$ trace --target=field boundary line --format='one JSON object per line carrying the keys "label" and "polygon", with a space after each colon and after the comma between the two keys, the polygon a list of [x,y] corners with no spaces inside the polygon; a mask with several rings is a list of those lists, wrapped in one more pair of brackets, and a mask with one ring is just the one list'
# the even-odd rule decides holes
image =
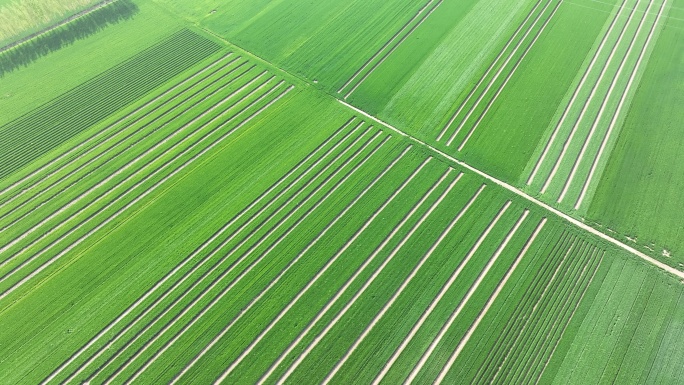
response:
{"label": "field boundary line", "polygon": [[269,324],[248,346],[231,364],[223,373],[221,377],[226,377],[231,373],[265,336],[287,313],[299,300],[320,278],[330,267],[356,240],[387,207],[422,170],[430,161],[433,157],[427,157],[412,173],[383,203],[372,215],[361,228],[357,230],[354,234],[326,263],[288,305],[278,313],[278,314]]}
{"label": "field boundary line", "polygon": [[[244,62],[232,70],[207,84],[201,86],[201,88],[174,105],[167,111],[127,133],[123,138],[112,139],[123,131],[116,131],[115,133],[43,177],[32,185],[0,205],[5,205],[26,194],[28,190],[33,189],[47,179],[53,176],[81,159],[93,151],[99,150],[101,146],[105,148],[101,152],[40,190],[27,199],[0,215],[0,221],[29,204],[56,186],[85,169],[85,173],[46,199],[31,208],[31,210],[8,223],[2,226],[1,232],[29,216],[35,210],[40,208],[59,195],[63,193],[94,173],[101,167],[111,160],[123,154],[163,129],[175,120],[191,110],[194,106],[186,107],[176,114],[174,110],[188,101],[222,80],[248,62]],[[87,167],[104,157],[112,150],[135,136],[164,117],[169,114],[175,115],[149,131],[127,145],[88,172]],[[138,123],[167,104],[171,103],[188,91],[188,88],[172,98],[130,122],[123,130],[125,130]],[[219,71],[227,67],[240,58],[238,57],[192,85],[194,87]],[[213,91],[196,103],[201,103],[217,92]],[[222,86],[218,89],[226,88]]]}
{"label": "field boundary line", "polygon": [[[571,171],[564,183],[562,191],[557,200],[558,204],[563,201],[575,176],[580,164],[586,153],[588,147],[593,138],[597,128],[605,112],[608,105],[608,101],[611,97],[621,75],[639,37],[648,17],[648,12],[654,4],[654,0],[650,0],[647,10],[639,23],[636,31],[632,37],[629,45],[623,57],[620,62],[619,68],[617,72],[610,82],[610,87],[603,99],[598,113],[593,122],[590,130],[582,144],[580,152],[575,160]],[[621,35],[616,44],[615,48],[616,50],[624,35]],[[612,53],[608,64],[612,61]],[[630,18],[626,26],[631,22],[631,15]],[[602,80],[602,76],[597,83]],[[609,64],[604,68],[607,69]],[[587,103],[591,103],[588,99]]]}
{"label": "field boundary line", "polygon": [[[143,176],[141,180],[126,189],[103,206],[76,224],[66,232],[14,267],[8,272],[0,276],[0,283],[5,282],[7,278],[12,276],[57,244],[78,230],[85,224],[89,222],[95,217],[116,204],[120,199],[139,187],[161,172],[166,171],[169,165],[193,149],[199,143],[204,141],[224,126],[220,124],[204,134],[200,131],[228,113],[234,107],[259,91],[273,80],[276,76],[272,76],[258,87],[215,117],[192,132],[170,147],[127,177],[112,188],[108,189],[64,220],[48,231],[44,231],[41,235],[0,263],[0,267],[4,267],[7,263],[11,262],[44,239],[52,234],[93,205],[97,201],[108,195],[139,174],[152,163],[174,150],[183,143],[198,134],[202,134],[200,138],[149,173]],[[230,117],[229,121],[237,117],[254,104],[258,103],[266,95],[284,83],[282,81],[259,97],[256,102],[252,102]],[[64,212],[69,207],[75,204],[73,200],[60,209],[58,213]],[[26,233],[12,242],[15,243],[20,241],[28,235]],[[154,147],[159,146],[168,140],[168,138],[158,143]],[[119,172],[111,175],[108,179],[118,176]],[[86,194],[92,192],[96,188],[90,188]],[[178,130],[172,135],[176,135],[182,131]],[[83,193],[76,200],[82,199]],[[0,300],[4,297],[0,293]],[[229,97],[236,95],[237,91]],[[47,222],[46,218],[41,224]],[[3,250],[10,247],[6,245]],[[183,129],[190,125],[189,122]],[[101,182],[98,187],[105,183]],[[37,224],[33,229],[37,229]],[[138,161],[140,157],[134,160]],[[53,217],[57,214],[53,213]]]}
{"label": "field boundary line", "polygon": [[515,308],[510,317],[506,322],[501,332],[496,338],[492,347],[485,358],[480,364],[471,384],[480,384],[489,381],[490,384],[495,380],[486,378],[487,374],[494,370],[492,367],[496,365],[503,365],[502,357],[509,353],[513,344],[510,344],[511,339],[520,327],[520,322],[523,318],[522,316],[530,306],[532,306],[535,298],[543,288],[545,280],[552,270],[564,248],[575,237],[569,231],[564,230],[553,245],[549,250],[550,243],[548,243],[546,248],[540,250],[536,254],[543,253],[548,256],[532,276],[532,281],[526,288],[522,295],[524,299]]}
{"label": "field boundary line", "polygon": [[[478,98],[470,108],[468,112],[454,132],[449,138],[447,145],[450,145],[454,139],[461,131],[482,101],[495,84],[510,62],[515,56],[520,48],[541,19],[545,12],[550,7],[554,0],[549,0],[544,7],[535,18],[531,25],[520,39],[506,59],[496,72]],[[443,133],[446,133],[470,99],[470,95],[474,95],[475,87],[469,96],[463,103],[456,113],[445,127]],[[528,16],[525,22],[530,18],[540,3],[537,4]],[[504,49],[507,49],[515,35],[513,35]],[[496,63],[492,63],[489,69],[493,69]],[[477,85],[480,86],[484,78],[483,77]],[[440,134],[438,141],[444,136]],[[486,77],[489,73],[489,70],[485,75]],[[535,40],[530,44],[534,44]],[[497,56],[497,61],[500,59]],[[543,25],[542,32],[544,27]]]}
{"label": "field boundary line", "polygon": [[461,352],[500,293],[505,285],[512,275],[542,229],[547,222],[547,218],[545,216],[540,222],[521,252],[508,270],[504,278],[499,283],[483,309],[480,312],[477,318],[468,330],[466,334],[461,340],[455,351],[450,357],[447,363],[442,370],[434,383],[438,385],[442,383],[446,375]]}
{"label": "field boundary line", "polygon": [[550,150],[553,145],[560,130],[575,103],[576,100],[587,79],[589,74],[598,60],[608,39],[608,37],[612,32],[626,4],[627,0],[622,0],[620,7],[613,18],[609,27],[603,37],[599,46],[595,52],[589,65],[585,70],[579,83],[575,89],[571,98],[571,99],[566,106],[562,115],[546,145],[531,174],[527,180],[526,185],[531,185],[536,177]]}
{"label": "field boundary line", "polygon": [[415,25],[395,44],[393,48],[388,51],[371,69],[371,70],[364,75],[356,84],[344,97],[345,101],[353,92],[355,92],[362,83],[390,56],[417,28],[425,22],[434,11],[442,4],[444,0],[439,0],[435,6],[423,17],[420,22]]}
{"label": "field boundary line", "polygon": [[[72,250],[94,233],[104,227],[124,211],[140,201],[162,184],[174,176],[197,159],[212,149],[230,135],[246,124],[263,111],[281,99],[295,87],[290,86],[274,99],[269,102],[264,106],[253,113],[237,126],[230,130],[197,154],[192,157],[168,175],[156,183],[152,187],[120,209],[113,215],[73,243],[67,248],[22,279],[0,294],[0,301],[4,299],[18,288]],[[254,105],[281,85],[286,83],[282,81],[254,102]],[[219,127],[223,126],[229,122],[224,122]],[[180,157],[184,153],[180,153],[176,157]]]}
{"label": "field boundary line", "polygon": [[[297,203],[289,210],[284,218],[279,219],[267,233],[259,238],[256,244],[252,245],[235,261],[230,263],[230,267],[224,271],[216,278],[211,281],[211,285],[197,293],[190,303],[184,306],[180,312],[149,340],[113,374],[108,377],[105,384],[109,384],[159,338],[191,310],[220,283],[254,252],[259,247],[267,241],[274,233],[322,190],[327,187],[329,182],[350,165],[357,161],[357,157],[361,157],[361,162],[353,167],[344,178],[334,184],[333,188],[324,194],[315,205],[305,211],[286,232],[276,237],[276,241],[269,246],[269,250],[263,253],[255,260],[249,263],[236,277],[231,279],[227,286],[214,296],[208,304],[203,306],[198,314],[194,315],[189,322],[173,335],[172,339],[168,341],[131,376],[125,383],[132,383],[164,353],[208,312],[249,273],[257,264],[261,263],[268,253],[284,239],[314,211],[335,193],[336,189],[345,182],[357,171],[389,140],[389,136],[375,146],[371,153],[366,156],[361,156],[384,132],[380,130],[374,135],[366,139],[366,134],[371,133],[374,126],[370,126],[364,134],[355,139],[354,143],[348,147],[323,169],[300,190],[305,189],[315,181],[319,183],[317,187],[306,195],[303,201]],[[250,232],[240,245],[232,248],[210,271],[206,273],[170,305],[166,309],[163,314],[159,315],[130,341],[125,345],[130,346],[159,319],[165,315],[192,290],[230,256],[231,256],[253,236],[254,232]],[[334,173],[317,180],[320,176],[324,176],[328,169],[345,156],[347,152],[361,142],[365,142],[358,148],[336,169]],[[213,254],[217,253],[222,249],[223,245],[214,249]],[[293,196],[288,204],[292,202],[298,196]],[[109,360],[110,362],[119,357],[117,356]],[[98,373],[91,375],[92,380]],[[286,206],[282,205],[278,211]]]}
{"label": "field boundary line", "polygon": [[[88,139],[55,158],[50,160],[27,175],[12,183],[0,191],[0,196],[4,195],[9,191],[14,189],[28,180],[46,169],[50,168],[54,164],[67,157],[81,148],[87,145],[90,141],[103,134],[104,134],[114,126],[119,124],[140,111],[148,107],[157,101],[216,65],[221,61],[234,54],[232,51],[225,55],[167,90],[114,122]],[[147,116],[159,107],[155,107],[152,111],[147,112],[144,116]],[[196,83],[181,92],[183,93],[198,83]],[[6,200],[1,203],[4,205],[10,201]],[[175,96],[170,100],[176,99]]]}
{"label": "field boundary line", "polygon": [[[584,297],[595,277],[605,256],[605,251],[604,251],[592,275],[587,286],[586,286],[570,316],[570,320],[565,326],[561,333],[561,337],[562,336],[572,320],[572,318],[577,310],[581,304]],[[541,371],[535,381],[535,385],[538,384],[541,379],[557,348],[560,343],[561,339],[560,337],[554,346]]]}
{"label": "field boundary line", "polygon": [[578,255],[574,255],[574,260],[554,287],[554,291],[545,303],[539,313],[540,317],[534,320],[534,324],[531,328],[525,345],[520,347],[524,358],[514,361],[514,366],[505,372],[502,381],[513,383],[522,375],[529,371],[529,366],[536,365],[535,360],[547,346],[549,335],[553,335],[553,328],[558,319],[562,317],[566,310],[564,306],[578,293],[573,290],[578,288],[586,278],[585,274],[589,265],[593,263],[593,257],[597,255],[600,250],[588,242],[584,242],[580,247]]}
{"label": "field boundary line", "polygon": [[[418,272],[440,245],[456,224],[466,213],[475,202],[486,186],[483,184],[469,200],[449,224],[441,234],[437,241],[436,241],[413,269],[395,292],[391,298],[368,325],[354,343],[347,351],[342,359],[338,361],[334,368],[327,374],[322,384],[329,384],[334,377],[380,320],[393,305],[409,284]],[[464,174],[460,173],[458,177],[460,179]]]}
{"label": "field boundary line", "polygon": [[374,120],[390,129],[400,135],[412,141],[450,161],[480,176],[526,200],[531,203],[548,211],[579,228],[623,250],[628,252],[650,264],[655,266],[681,279],[684,279],[684,272],[678,270],[610,236],[563,212],[520,190],[512,185],[497,178],[461,160],[459,160],[427,143],[395,127],[340,99],[335,98],[339,103],[362,115]]}
{"label": "field boundary line", "polygon": [[[308,161],[312,159],[334,139],[354,122],[357,117],[352,117],[293,167],[247,206],[239,211],[229,222],[225,224],[210,237],[204,241],[187,257],[177,265],[142,296],[117,317],[113,322],[103,329],[84,346],[50,374],[40,385],[44,385],[51,381],[86,350],[90,348],[97,340],[109,331],[143,302],[182,268],[213,242],[250,210],[255,207],[266,197],[274,191],[289,178],[297,173]],[[306,168],[295,180],[288,183],[285,188],[271,197],[267,205],[258,210],[259,214],[290,190],[294,184],[318,164],[316,163]],[[154,302],[161,301],[187,279],[187,275],[192,274],[192,268],[190,274],[186,273],[183,277],[168,289],[164,295]],[[333,148],[328,150],[320,157],[325,158]],[[132,323],[136,322],[144,314],[135,317]],[[200,262],[205,263],[206,258]]]}
{"label": "field boundary line", "polygon": [[[379,245],[375,247],[371,255],[365,259],[361,266],[355,269],[354,273],[343,285],[336,293],[316,315],[313,320],[309,321],[306,328],[302,332],[298,333],[297,337],[270,367],[268,371],[260,378],[257,384],[262,385],[284,361],[287,357],[313,328],[342,296],[356,279],[360,275],[399,232],[418,211],[448,176],[453,169],[448,169],[437,181],[433,182],[427,192],[423,193],[419,201],[414,204],[410,210],[384,239]],[[214,384],[220,384],[224,378],[219,378]],[[278,382],[278,384],[282,383],[282,377]]]}
{"label": "field boundary line", "polygon": [[[527,47],[520,57],[516,61],[515,65],[499,87],[497,91],[494,95],[488,102],[484,110],[470,129],[464,139],[460,144],[457,150],[460,152],[467,143],[482,121],[489,111],[492,106],[497,101],[498,97],[503,91],[508,83],[513,77],[515,73],[535,44],[545,31],[547,27],[553,19],[561,5],[563,4],[563,0],[560,0],[556,5],[547,19],[536,34],[534,38]],[[450,147],[456,136],[452,135],[446,145]]]}
{"label": "field boundary line", "polygon": [[[464,174],[461,171],[458,175],[438,197],[438,198],[411,228],[409,231],[392,250],[382,263],[364,283],[362,286],[338,313],[314,339],[290,366],[284,375],[278,380],[277,384],[282,385],[308,356],[319,343],[351,308],[383,271],[387,266],[402,249],[415,233],[432,214],[435,210],[452,190]],[[455,169],[449,168],[444,175],[427,195],[429,197],[440,186]],[[369,261],[381,252],[385,245],[378,249],[375,255],[370,257]],[[354,280],[359,277],[355,275]]]}
{"label": "field boundary line", "polygon": [[412,149],[412,145],[408,145],[402,152],[381,174],[377,175],[374,179],[352,202],[347,205],[343,211],[338,214],[332,222],[328,223],[324,229],[317,236],[313,241],[308,244],[304,250],[298,253],[297,257],[290,261],[285,268],[281,270],[277,276],[242,310],[239,315],[223,328],[221,332],[197,355],[176,375],[170,383],[170,385],[174,385],[216,344],[245,313],[269,291],[273,288],[288,271],[295,264],[314,246],[318,243],[337,222],[347,214],[349,210],[353,207],[401,160]]}
{"label": "field boundary line", "polygon": [[575,210],[578,210],[585,196],[590,183],[593,178],[596,168],[605,148],[619,116],[627,95],[628,95],[644,56],[647,50],[656,27],[659,22],[667,0],[665,0],[662,5],[657,17],[653,24],[647,40],[642,48],[639,58],[633,70],[626,88],[621,99],[617,109],[612,119],[608,130],[602,142],[598,153],[593,162],[589,175],[585,181],[579,197],[574,206]]}
{"label": "field boundary line", "polygon": [[[411,371],[404,384],[412,384],[446,334],[450,329],[462,311],[468,304],[472,297],[478,289],[480,285],[488,275],[490,271],[528,216],[530,211],[525,209],[512,228],[507,233],[505,237],[497,247],[496,251],[488,260],[483,269],[479,272],[477,277],[468,289],[464,296],[460,299],[458,305],[451,314],[445,323],[440,328],[438,333],[431,342],[426,351],[422,354],[420,359]],[[485,236],[481,238],[484,241],[493,227],[495,227],[499,220],[510,206],[512,202],[508,201],[493,223],[493,226],[488,227]],[[458,267],[465,267],[465,264]]]}

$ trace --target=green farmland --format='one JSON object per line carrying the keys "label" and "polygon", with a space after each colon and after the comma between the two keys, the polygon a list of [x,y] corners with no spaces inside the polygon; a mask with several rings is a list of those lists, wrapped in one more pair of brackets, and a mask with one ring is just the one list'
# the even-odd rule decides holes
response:
{"label": "green farmland", "polygon": [[[258,0],[116,0],[99,4],[75,21],[48,0],[39,0],[47,18],[16,30],[0,52],[0,384],[683,384],[684,378],[684,256],[682,140],[684,136],[684,0],[352,0],[348,1]],[[0,8],[26,4],[0,1]]]}

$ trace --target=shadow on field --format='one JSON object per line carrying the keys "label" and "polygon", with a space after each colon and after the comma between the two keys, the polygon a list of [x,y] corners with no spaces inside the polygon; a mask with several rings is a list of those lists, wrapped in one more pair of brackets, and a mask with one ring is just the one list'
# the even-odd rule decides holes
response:
{"label": "shadow on field", "polygon": [[130,0],[118,0],[57,28],[39,35],[4,51],[0,52],[0,77],[22,66],[27,66],[41,57],[71,44],[77,40],[85,38],[100,31],[110,25],[132,18],[140,9]]}

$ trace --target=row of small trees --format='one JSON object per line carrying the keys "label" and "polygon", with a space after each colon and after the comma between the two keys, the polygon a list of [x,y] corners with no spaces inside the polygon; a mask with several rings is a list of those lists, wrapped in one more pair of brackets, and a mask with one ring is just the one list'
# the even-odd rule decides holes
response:
{"label": "row of small trees", "polygon": [[8,43],[20,39],[29,34],[66,18],[102,0],[15,0],[0,8],[0,42]]}
{"label": "row of small trees", "polygon": [[97,32],[109,25],[132,17],[138,11],[138,7],[130,0],[119,0],[76,19],[58,28],[49,31],[0,53],[0,77],[22,66],[26,66],[38,58]]}

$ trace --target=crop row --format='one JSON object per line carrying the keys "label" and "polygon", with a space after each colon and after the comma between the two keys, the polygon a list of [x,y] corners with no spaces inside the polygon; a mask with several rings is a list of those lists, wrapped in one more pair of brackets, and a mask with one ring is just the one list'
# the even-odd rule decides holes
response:
{"label": "crop row", "polygon": [[559,204],[569,202],[571,208],[578,209],[586,197],[588,187],[595,175],[606,151],[610,152],[608,145],[624,114],[623,108],[633,92],[633,86],[653,37],[658,31],[658,25],[668,1],[655,0],[646,2],[636,2],[624,0],[620,5],[604,35],[590,62],[585,68],[571,98],[558,119],[527,181],[527,185],[552,199]]}
{"label": "crop row", "polygon": [[141,97],[220,49],[219,45],[188,30],[182,30],[171,37],[90,81],[0,128],[0,178],[6,177],[77,134]]}
{"label": "crop row", "polygon": [[396,32],[382,47],[367,60],[336,93],[344,93],[344,99],[348,98],[385,60],[391,54],[439,7],[444,0],[429,0],[423,7]]}
{"label": "crop row", "polygon": [[[0,216],[0,225],[3,231],[13,224],[43,205],[51,201],[66,190],[72,188],[76,183],[83,187],[84,178],[90,178],[100,167],[130,151],[134,146],[137,150],[144,140],[181,116],[204,99],[192,99],[196,96],[231,74],[234,69],[221,75],[204,84],[202,82],[218,72],[223,70],[239,58],[235,58],[196,82],[192,87],[202,84],[195,90],[189,87],[164,103],[157,104],[151,110],[124,122],[123,118],[116,123],[123,122],[123,127],[98,141],[93,143],[91,147],[61,165],[43,168],[50,174],[43,174],[41,178],[33,178],[32,184],[24,184],[19,191],[14,191],[14,195],[7,194],[7,198],[3,203],[4,212]],[[171,118],[154,126],[158,121],[170,114]],[[183,95],[188,91],[194,91],[188,95]],[[147,127],[154,128],[146,132]],[[22,214],[14,215],[19,210]],[[219,90],[212,90],[213,94]],[[145,135],[138,136],[139,132]]]}
{"label": "crop row", "polygon": [[600,263],[602,251],[566,232],[558,240],[550,251],[548,260],[544,262],[522,296],[522,300],[510,314],[495,338],[493,346],[479,361],[476,368],[466,368],[473,383],[537,383],[552,356],[594,276]]}
{"label": "crop row", "polygon": [[[50,222],[56,222],[52,219],[59,217],[65,211],[75,206],[78,207],[77,203],[82,200],[98,192],[104,194],[110,192],[105,187],[109,181],[113,180],[117,176],[138,163],[144,164],[145,155],[152,153],[157,148],[162,146],[163,142],[159,142],[160,138],[156,138],[157,140],[153,142],[150,148],[143,147],[144,152],[131,160],[123,158],[126,162],[123,167],[119,164],[115,172],[106,174],[106,178],[100,181],[96,184],[81,192],[79,196],[63,197],[67,199],[62,203],[58,198],[50,202],[50,207],[43,207],[31,212],[31,217],[20,223],[23,226],[13,227],[11,232],[6,230],[7,235],[17,234],[13,240],[3,246],[2,251],[5,252],[35,232],[42,228]],[[193,121],[185,123],[182,128],[187,128],[195,119]],[[165,135],[160,139],[167,139],[170,137]],[[13,239],[8,236],[8,240]],[[175,134],[179,134],[177,130]]]}
{"label": "crop row", "polygon": [[[370,127],[360,127],[364,123],[349,121],[345,126],[296,167],[295,171],[289,173],[213,236],[185,260],[201,257],[194,268],[181,277],[167,277],[179,280],[138,317],[133,322],[141,321],[137,334],[126,333],[132,328],[131,323],[111,342],[128,344],[149,330],[159,332],[158,328],[165,325],[158,320],[181,318],[190,311],[197,311],[199,306],[205,305],[213,298],[208,294],[213,294],[216,301],[226,294],[215,294],[218,289],[225,289],[226,280],[217,279],[216,275],[233,278],[233,285],[239,283],[241,279],[233,276],[241,270],[235,270],[237,266],[244,268],[244,264],[251,265],[252,252],[258,249],[266,241],[271,239],[274,231],[280,231],[293,221],[300,223],[303,219],[299,217],[313,198],[324,200],[336,190],[331,185],[343,183],[346,178],[339,180],[339,173],[349,172],[348,165],[356,164],[354,170],[363,165],[386,141],[377,136],[380,132]],[[268,195],[268,201],[255,212],[251,211]],[[156,341],[163,333],[153,333],[149,343]],[[252,271],[248,266],[239,277]],[[245,254],[239,254],[238,261],[234,260],[239,249]],[[119,364],[126,365],[128,360],[119,359]],[[182,326],[174,322],[166,326]],[[111,360],[119,358],[117,353]],[[284,181],[288,182],[279,190]],[[321,198],[322,191],[326,194]]]}
{"label": "crop row", "polygon": [[267,78],[262,73],[241,86],[236,85],[204,103],[182,119],[176,119],[171,130],[150,138],[140,146],[130,147],[143,153],[130,152],[97,169],[100,179],[94,178],[95,185],[83,187],[78,184],[66,194],[33,211],[31,215],[9,228],[7,242],[2,248],[3,254],[1,282],[3,286],[3,299],[64,256],[98,230],[110,223],[197,159],[219,145],[235,131],[283,96],[290,89],[273,77]]}
{"label": "crop row", "polygon": [[[206,123],[212,121],[204,118],[206,116],[216,120],[217,116],[210,116],[210,110],[222,107],[222,103],[233,102],[226,107],[235,107],[240,101],[234,101],[238,94],[246,89],[245,85],[255,83],[257,76],[255,70],[249,81],[241,79],[245,73],[226,79],[215,89],[211,89],[200,99],[189,100],[189,106],[181,109],[179,114],[174,114],[170,118],[156,124],[142,126],[150,132],[143,130],[140,137],[133,137],[134,141],[124,143],[120,151],[110,158],[90,166],[90,174],[102,176],[102,179],[91,177],[84,180],[80,183],[72,182],[67,186],[53,194],[44,206],[35,199],[22,211],[29,211],[30,217],[18,213],[4,220],[11,223],[2,226],[8,235],[14,233],[6,230],[11,227],[15,233],[21,234],[46,222],[57,214],[57,209],[74,201],[104,190],[103,187],[110,181],[120,181],[128,168],[135,170],[137,164],[145,165],[149,155],[159,155],[159,150],[165,148],[170,140],[178,136],[185,130],[192,130],[195,122]],[[62,180],[70,175],[60,175]],[[13,226],[15,222],[20,222],[20,226]],[[173,109],[168,112],[177,112]],[[79,179],[84,179],[82,175]]]}
{"label": "crop row", "polygon": [[[105,126],[98,130],[91,136],[84,139],[76,145],[64,151],[59,155],[38,166],[27,172],[19,172],[6,179],[0,193],[0,201],[4,205],[9,205],[10,201],[18,195],[15,190],[19,188],[26,190],[33,188],[44,176],[45,171],[50,171],[59,167],[63,167],[76,157],[86,155],[103,142],[119,132],[120,125],[126,126],[139,120],[164,106],[179,94],[196,85],[199,81],[193,83],[198,77],[215,66],[223,59],[234,53],[230,52],[223,57],[214,61],[187,78],[183,79],[178,83],[145,101],[141,104],[126,111],[120,116],[105,120]],[[136,117],[139,112],[150,110],[142,113],[140,117]]]}

